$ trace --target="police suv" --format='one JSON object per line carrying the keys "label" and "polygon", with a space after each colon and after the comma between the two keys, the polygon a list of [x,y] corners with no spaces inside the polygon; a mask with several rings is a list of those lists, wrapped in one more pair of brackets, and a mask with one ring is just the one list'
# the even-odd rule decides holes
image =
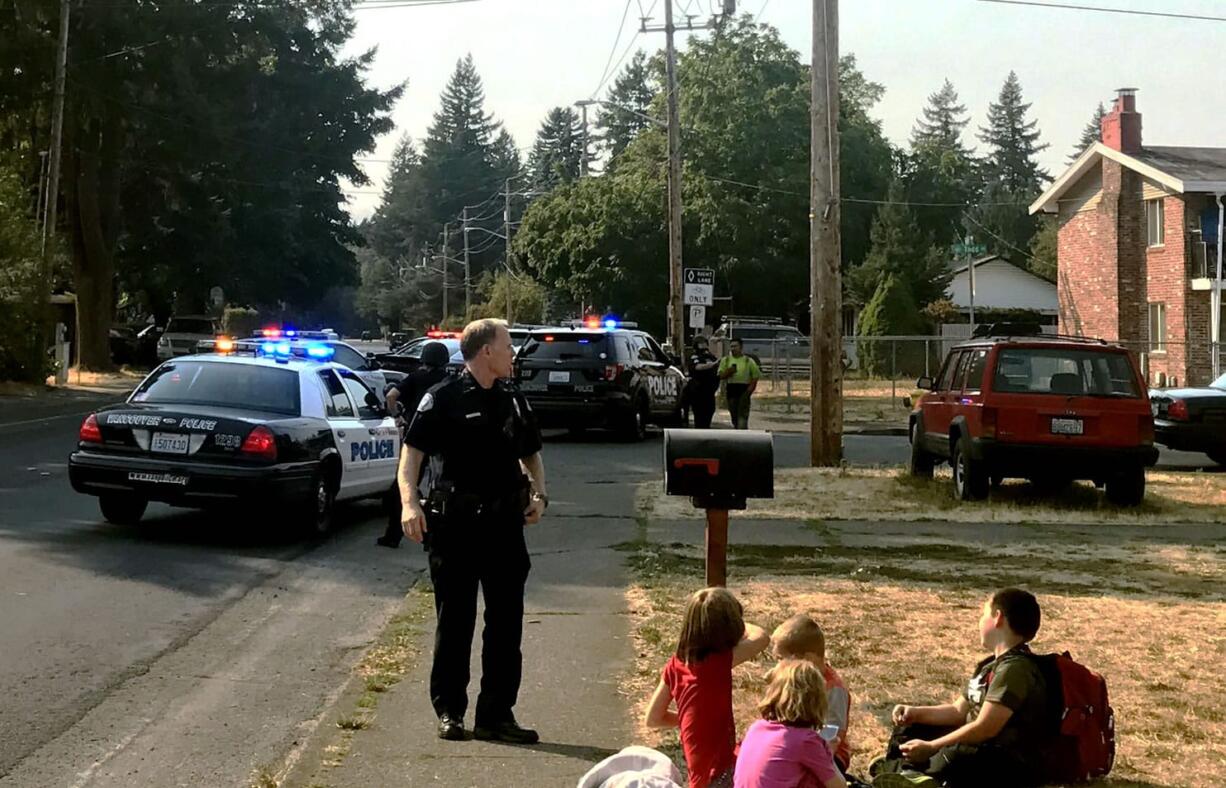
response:
{"label": "police suv", "polygon": [[156,368],[124,402],[90,414],[80,428],[78,449],[69,458],[69,478],[76,492],[98,496],[103,517],[111,523],[130,524],[140,521],[150,500],[196,508],[235,503],[269,504],[297,519],[313,533],[326,533],[332,526],[334,502],[389,495],[394,487],[400,448],[398,428],[375,394],[353,370],[332,361],[327,345],[316,346],[305,358],[293,355],[289,341],[269,341],[252,353],[234,352],[179,357]]}
{"label": "police suv", "polygon": [[627,324],[609,321],[589,321],[570,328],[550,328],[531,331],[517,355],[516,366],[520,389],[534,410],[542,426],[566,427],[576,431],[589,427],[608,427],[630,440],[643,440],[648,423],[672,426],[683,426],[686,420],[682,397],[686,376],[650,335]]}

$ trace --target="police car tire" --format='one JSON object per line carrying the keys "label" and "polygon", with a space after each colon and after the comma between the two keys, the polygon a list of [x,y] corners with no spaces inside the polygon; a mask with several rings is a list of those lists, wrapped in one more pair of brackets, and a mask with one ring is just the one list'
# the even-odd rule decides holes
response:
{"label": "police car tire", "polygon": [[319,473],[312,479],[310,499],[302,505],[302,515],[307,532],[312,535],[321,536],[327,535],[332,529],[334,517],[335,501],[335,492],[327,474]]}
{"label": "police car tire", "polygon": [[648,417],[648,407],[645,400],[640,399],[637,405],[626,416],[624,431],[624,438],[630,442],[642,442],[646,437]]}
{"label": "police car tire", "polygon": [[99,496],[99,506],[104,519],[110,523],[120,525],[135,525],[141,520],[147,508],[148,501],[135,495],[112,494]]}

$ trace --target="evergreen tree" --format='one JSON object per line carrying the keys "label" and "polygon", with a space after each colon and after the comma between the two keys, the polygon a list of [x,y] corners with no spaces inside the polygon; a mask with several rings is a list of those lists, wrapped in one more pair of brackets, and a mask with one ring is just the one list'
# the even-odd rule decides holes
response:
{"label": "evergreen tree", "polygon": [[393,156],[388,177],[384,187],[381,203],[365,228],[365,235],[370,246],[381,256],[390,261],[409,260],[415,248],[430,238],[430,221],[427,215],[421,157],[411,137],[406,133],[399,142]]}
{"label": "evergreen tree", "polygon": [[952,83],[947,78],[938,92],[930,95],[928,99],[928,105],[922,111],[923,117],[917,121],[911,136],[911,147],[918,152],[929,148],[944,152],[952,152],[964,158],[969,158],[969,152],[962,143],[961,135],[969,120],[966,116],[966,106],[960,103],[958,94]]}
{"label": "evergreen tree", "polygon": [[491,164],[498,179],[503,181],[521,176],[522,164],[519,150],[513,137],[503,128],[494,140],[491,150]]}
{"label": "evergreen tree", "polygon": [[1037,194],[1043,182],[1050,180],[1049,174],[1039,167],[1035,157],[1049,146],[1037,143],[1040,137],[1036,121],[1026,119],[1031,105],[1024,102],[1021,85],[1015,72],[1011,71],[1002,87],[998,100],[990,104],[988,114],[988,125],[980,130],[979,139],[988,146],[984,167],[985,181],[997,182],[1013,192],[1023,195]]}
{"label": "evergreen tree", "polygon": [[919,228],[909,208],[904,202],[904,193],[901,181],[895,180],[890,186],[887,198],[888,202],[880,207],[871,230],[871,249],[864,263],[849,274],[849,291],[862,303],[867,303],[887,278],[894,277],[899,285],[905,287],[912,304],[922,307],[945,296],[951,277],[945,254],[940,247],[932,246]]}
{"label": "evergreen tree", "polygon": [[[441,97],[441,106],[434,116],[425,141],[422,168],[433,221],[431,236],[437,235],[445,222],[452,221],[460,215],[465,205],[473,205],[501,190],[505,179],[496,168],[496,163],[506,168],[506,141],[501,124],[485,111],[483,85],[470,54],[459,62]],[[499,155],[495,154],[495,141],[500,143]]]}
{"label": "evergreen tree", "polygon": [[1083,130],[1076,149],[1069,157],[1070,163],[1076,159],[1088,148],[1096,142],[1101,141],[1101,128],[1102,122],[1107,113],[1102,102],[1099,102],[1093,114],[1091,119]]}
{"label": "evergreen tree", "polygon": [[1027,267],[1031,272],[1052,282],[1057,282],[1058,266],[1058,234],[1059,224],[1054,216],[1044,216],[1040,218],[1039,230],[1034,234],[1030,246],[1030,256],[1027,261]]}
{"label": "evergreen tree", "polygon": [[640,50],[616,79],[607,94],[607,98],[596,120],[596,136],[603,151],[608,155],[610,169],[616,166],[617,159],[640,132],[652,125],[650,120],[653,101],[658,91],[658,82],[653,73],[646,54]]}
{"label": "evergreen tree", "polygon": [[932,236],[933,242],[946,247],[958,234],[956,219],[960,209],[937,204],[954,206],[968,205],[974,201],[978,186],[976,180],[976,163],[971,152],[962,142],[962,133],[969,121],[965,106],[961,104],[954,86],[947,79],[939,91],[929,96],[929,102],[912,131],[910,155],[903,160],[903,167],[907,195],[912,202],[935,204],[915,207],[917,222]]}
{"label": "evergreen tree", "polygon": [[[861,313],[859,323],[861,337],[876,337],[919,333],[923,327],[923,320],[907,286],[891,272],[880,281]],[[906,370],[912,366],[913,348],[891,348],[889,341],[867,340],[859,342],[859,359],[861,367],[869,377],[876,378]],[[921,362],[923,351],[919,351]]]}
{"label": "evergreen tree", "polygon": [[570,107],[556,107],[551,109],[539,130],[528,161],[528,170],[535,190],[548,191],[560,184],[572,181],[580,177],[583,161],[583,131],[578,114]]}

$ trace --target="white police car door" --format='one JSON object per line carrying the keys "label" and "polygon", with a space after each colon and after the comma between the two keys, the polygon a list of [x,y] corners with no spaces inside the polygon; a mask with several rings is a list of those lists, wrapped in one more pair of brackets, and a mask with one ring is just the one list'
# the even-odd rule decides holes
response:
{"label": "white police car door", "polygon": [[384,409],[367,404],[367,397],[373,393],[355,373],[348,370],[336,370],[353,403],[359,420],[366,434],[363,444],[357,449],[358,455],[367,462],[366,474],[367,484],[365,488],[367,494],[381,494],[390,488],[395,481],[400,449],[399,431],[393,419],[387,416]]}
{"label": "white police car door", "polygon": [[334,353],[333,361],[347,367],[355,372],[370,389],[383,401],[387,381],[382,371],[371,367],[366,357],[350,346],[342,343],[333,344]]}
{"label": "white police car door", "polygon": [[365,454],[363,448],[368,438],[367,427],[358,417],[358,413],[335,369],[326,367],[318,372],[325,391],[325,405],[327,419],[335,440],[342,464],[342,477],[337,499],[347,499],[364,496],[372,485],[368,449]]}

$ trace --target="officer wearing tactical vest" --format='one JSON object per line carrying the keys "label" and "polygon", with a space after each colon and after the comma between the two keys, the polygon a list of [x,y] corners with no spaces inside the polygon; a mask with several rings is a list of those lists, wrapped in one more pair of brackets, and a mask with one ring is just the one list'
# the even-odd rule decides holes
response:
{"label": "officer wearing tactical vest", "polygon": [[[539,428],[527,402],[511,382],[514,350],[505,322],[489,319],[469,323],[459,340],[467,371],[434,387],[423,397],[406,433],[398,477],[403,507],[402,529],[412,540],[426,543],[434,592],[437,622],[430,688],[440,739],[464,740],[463,720],[468,702],[470,654],[476,619],[478,585],[485,599],[481,684],[473,728],[474,738],[528,744],[538,741],[537,732],[519,726],[513,715],[522,676],[521,647],[525,583],[530,566],[523,526],[539,522],[547,505]],[[426,460],[429,464],[424,498],[416,482]]]}

